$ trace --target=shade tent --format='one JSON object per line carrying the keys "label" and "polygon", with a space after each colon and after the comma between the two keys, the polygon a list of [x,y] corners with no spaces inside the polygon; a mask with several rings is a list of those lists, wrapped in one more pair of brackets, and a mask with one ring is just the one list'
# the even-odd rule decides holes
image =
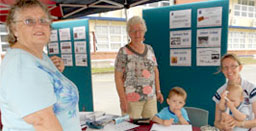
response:
{"label": "shade tent", "polygon": [[[121,9],[129,9],[130,7],[134,7],[140,5],[156,2],[162,0],[39,0],[43,3],[47,5],[54,19],[62,19],[75,18],[84,16],[92,14],[99,13],[116,10]],[[15,0],[0,0],[0,23],[2,23],[6,21],[6,17],[8,13],[8,11],[11,5],[15,3]]]}

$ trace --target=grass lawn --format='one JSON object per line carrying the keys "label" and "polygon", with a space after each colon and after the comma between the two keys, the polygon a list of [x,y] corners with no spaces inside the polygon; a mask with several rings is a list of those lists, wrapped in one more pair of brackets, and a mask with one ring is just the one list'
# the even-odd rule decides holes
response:
{"label": "grass lawn", "polygon": [[239,57],[240,61],[241,59],[242,64],[256,64],[256,59],[252,57]]}
{"label": "grass lawn", "polygon": [[[114,67],[109,67],[107,68],[92,68],[92,74],[107,73],[113,73],[114,71]],[[239,59],[241,60],[242,64],[256,64],[256,59],[252,57],[240,57]]]}
{"label": "grass lawn", "polygon": [[103,73],[113,73],[114,71],[114,67],[109,67],[107,68],[92,68],[92,74]]}

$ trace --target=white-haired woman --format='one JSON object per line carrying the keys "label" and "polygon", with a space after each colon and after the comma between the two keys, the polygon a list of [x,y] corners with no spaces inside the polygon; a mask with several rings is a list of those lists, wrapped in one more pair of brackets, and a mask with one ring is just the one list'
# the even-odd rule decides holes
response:
{"label": "white-haired woman", "polygon": [[152,47],[149,45],[143,43],[145,33],[147,30],[145,22],[142,18],[138,16],[134,16],[128,20],[127,25],[127,32],[130,38],[130,43],[121,48],[120,49],[116,58],[115,65],[115,80],[116,86],[120,100],[120,106],[123,114],[128,113],[131,119],[144,118],[152,118],[157,112],[157,105],[156,98],[162,103],[163,101],[163,97],[161,93],[159,81],[159,75],[156,58]]}
{"label": "white-haired woman", "polygon": [[3,131],[50,131],[81,131],[79,116],[78,103],[79,97],[77,87],[60,72],[53,63],[60,61],[54,58],[52,63],[51,59],[47,55],[43,53],[43,47],[49,42],[50,34],[50,29],[51,19],[47,8],[37,0],[18,0],[17,3],[12,6],[7,17],[7,27],[9,30],[9,41],[11,48],[7,52],[4,58],[1,66],[0,87],[0,104],[2,116],[3,127]]}

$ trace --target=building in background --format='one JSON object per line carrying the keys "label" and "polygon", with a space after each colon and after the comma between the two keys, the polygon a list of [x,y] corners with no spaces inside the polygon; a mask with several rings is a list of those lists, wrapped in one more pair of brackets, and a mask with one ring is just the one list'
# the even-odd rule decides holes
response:
{"label": "building in background", "polygon": [[[229,6],[230,10],[229,15],[229,21],[228,42],[228,52],[238,54],[236,55],[243,56],[251,56],[256,55],[256,0],[229,0]],[[175,0],[176,5],[177,4],[184,4],[193,2],[206,1],[208,0]]]}

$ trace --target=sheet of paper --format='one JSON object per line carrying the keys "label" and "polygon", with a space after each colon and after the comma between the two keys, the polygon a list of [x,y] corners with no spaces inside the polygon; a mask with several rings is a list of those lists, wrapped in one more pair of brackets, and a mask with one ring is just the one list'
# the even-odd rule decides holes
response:
{"label": "sheet of paper", "polygon": [[204,27],[217,26],[221,26],[222,24],[222,7],[215,7],[211,8],[204,8],[198,9],[197,14],[197,27]]}
{"label": "sheet of paper", "polygon": [[75,48],[74,46],[75,49],[75,53],[86,53],[86,41],[75,41],[74,44]]}
{"label": "sheet of paper", "polygon": [[63,61],[65,66],[73,66],[73,63],[72,54],[62,54],[61,57]]}
{"label": "sheet of paper", "polygon": [[59,29],[60,40],[62,41],[63,40],[70,40],[71,39],[70,36],[70,28],[62,28],[64,29]]}
{"label": "sheet of paper", "polygon": [[191,49],[170,49],[170,66],[191,66]]}
{"label": "sheet of paper", "polygon": [[59,50],[58,43],[56,42],[54,43],[50,43],[48,44],[48,48],[49,54],[59,54]]}
{"label": "sheet of paper", "polygon": [[190,125],[177,125],[165,126],[157,124],[153,124],[153,126],[152,126],[150,131],[192,131],[192,126]]}
{"label": "sheet of paper", "polygon": [[85,39],[86,37],[85,33],[86,29],[85,26],[80,26],[82,27],[74,27],[73,30],[73,35],[75,36],[73,36],[75,40],[80,39]]}
{"label": "sheet of paper", "polygon": [[76,66],[87,66],[87,54],[75,54],[75,60]]}
{"label": "sheet of paper", "polygon": [[191,47],[191,30],[185,30],[181,31],[170,31],[170,48],[178,48]]}
{"label": "sheet of paper", "polygon": [[221,55],[220,52],[220,48],[197,48],[197,66],[220,66],[220,59]]}
{"label": "sheet of paper", "polygon": [[170,11],[170,12],[169,16],[170,14],[169,20],[170,18],[170,27],[171,29],[178,28],[187,28],[191,27],[191,9],[188,9],[186,10]]}
{"label": "sheet of paper", "polygon": [[57,30],[52,30],[51,32],[50,41],[58,41]]}
{"label": "sheet of paper", "polygon": [[221,43],[221,28],[212,28],[210,29],[198,29],[197,32],[197,47],[220,47]]}
{"label": "sheet of paper", "polygon": [[72,49],[71,42],[63,42],[59,43],[61,44],[61,53],[72,53]]}

